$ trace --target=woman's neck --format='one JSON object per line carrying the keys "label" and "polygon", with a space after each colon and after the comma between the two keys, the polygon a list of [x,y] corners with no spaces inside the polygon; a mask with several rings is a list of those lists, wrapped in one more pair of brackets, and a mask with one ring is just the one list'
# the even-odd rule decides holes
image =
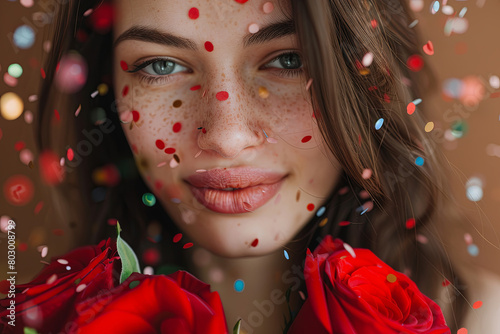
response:
{"label": "woman's neck", "polygon": [[[292,256],[287,260],[282,249],[267,255],[258,257],[236,258],[226,258],[214,255],[201,248],[193,248],[188,265],[188,270],[198,278],[211,286],[211,291],[217,291],[221,298],[230,332],[238,319],[242,319],[241,328],[241,333],[282,333],[285,324],[284,317],[290,321],[290,315],[286,298],[286,292],[290,288],[290,307],[292,311],[296,311],[300,308],[301,302],[299,295],[303,269],[301,264],[305,254],[305,247],[300,247],[303,251],[292,252],[298,256]],[[238,279],[244,282],[244,289],[238,293],[235,283]]]}

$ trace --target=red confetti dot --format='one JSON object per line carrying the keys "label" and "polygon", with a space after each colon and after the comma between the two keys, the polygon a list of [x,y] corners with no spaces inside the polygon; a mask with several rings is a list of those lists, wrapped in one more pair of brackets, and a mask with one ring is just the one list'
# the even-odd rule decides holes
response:
{"label": "red confetti dot", "polygon": [[349,221],[343,221],[339,223],[339,226],[347,226],[351,224]]}
{"label": "red confetti dot", "polygon": [[313,211],[315,207],[314,204],[311,203],[307,205],[307,209],[310,211]]}
{"label": "red confetti dot", "polygon": [[157,148],[159,149],[163,149],[165,148],[165,144],[162,140],[158,139],[155,143]]}
{"label": "red confetti dot", "polygon": [[109,31],[112,25],[113,21],[113,7],[107,3],[103,3],[96,8],[92,13],[89,19],[90,19],[91,24],[95,31],[99,33],[105,33]]}
{"label": "red confetti dot", "polygon": [[247,2],[249,0],[234,0],[238,3],[243,4]]}
{"label": "red confetti dot", "polygon": [[139,118],[140,120],[140,115],[138,111],[134,110],[132,112],[133,117],[133,121],[136,122],[138,122]]}
{"label": "red confetti dot", "polygon": [[67,156],[68,160],[72,161],[74,157],[74,151],[70,148],[68,148],[67,152]]}
{"label": "red confetti dot", "polygon": [[305,143],[311,140],[312,137],[310,136],[306,136],[302,138],[301,142],[304,143]]}
{"label": "red confetti dot", "polygon": [[45,151],[40,154],[38,160],[39,158],[39,168],[42,179],[46,184],[52,185],[59,184],[63,180],[65,175],[65,171],[60,164],[60,159],[54,152],[50,151]]}
{"label": "red confetti dot", "polygon": [[258,240],[256,237],[256,240],[255,238],[251,244],[252,247],[256,247],[258,244]]}
{"label": "red confetti dot", "polygon": [[182,233],[180,233],[176,234],[173,238],[173,242],[176,243],[180,241],[182,237]]}
{"label": "red confetti dot", "polygon": [[388,94],[386,93],[384,93],[384,100],[386,103],[390,103],[390,98]]}
{"label": "red confetti dot", "polygon": [[42,78],[45,79],[46,78],[46,74],[43,68],[40,69],[40,70]]}
{"label": "red confetti dot", "polygon": [[412,115],[414,112],[416,108],[415,104],[412,102],[408,104],[407,109],[407,113],[410,115]]}
{"label": "red confetti dot", "polygon": [[411,55],[407,60],[407,65],[411,71],[417,72],[421,70],[423,68],[424,64],[423,58],[419,55],[415,54],[416,55]]}
{"label": "red confetti dot", "polygon": [[204,127],[202,130],[202,133],[206,134],[204,133],[206,133],[206,129]]}
{"label": "red confetti dot", "polygon": [[482,301],[477,301],[473,304],[473,308],[476,309],[480,308],[482,305],[483,304]]}
{"label": "red confetti dot", "polygon": [[227,100],[229,96],[228,92],[225,91],[221,91],[216,94],[216,98],[220,101],[222,101]]}
{"label": "red confetti dot", "polygon": [[180,132],[182,125],[180,122],[178,122],[174,124],[173,127],[173,132],[176,133]]}
{"label": "red confetti dot", "polygon": [[158,250],[154,248],[150,248],[146,250],[145,250],[143,254],[142,255],[143,260],[146,265],[157,265],[160,260],[160,254]]}
{"label": "red confetti dot", "polygon": [[197,8],[193,7],[191,8],[190,9],[188,13],[189,18],[193,19],[197,19],[199,16],[199,10]]}
{"label": "red confetti dot", "polygon": [[18,245],[18,250],[21,251],[26,251],[27,249],[28,248],[26,243],[23,242]]}
{"label": "red confetti dot", "polygon": [[54,115],[56,120],[59,121],[60,121],[60,115],[58,111],[59,110],[54,109]]}
{"label": "red confetti dot", "polygon": [[206,50],[209,52],[212,52],[214,49],[214,47],[212,43],[208,41],[204,44]]}
{"label": "red confetti dot", "polygon": [[121,60],[120,63],[120,65],[123,71],[127,71],[128,69],[128,65],[125,61]]}
{"label": "red confetti dot", "polygon": [[191,243],[187,243],[182,247],[185,249],[191,248],[193,245],[193,243],[189,242]]}
{"label": "red confetti dot", "polygon": [[41,201],[40,202],[36,204],[34,211],[34,214],[38,214],[41,210],[43,207],[44,203],[45,202]]}
{"label": "red confetti dot", "polygon": [[407,220],[406,223],[406,228],[409,229],[413,229],[411,228],[415,227],[415,219],[413,218],[411,218]]}
{"label": "red confetti dot", "polygon": [[378,24],[376,19],[372,19],[371,22],[371,24],[372,28],[376,28]]}
{"label": "red confetti dot", "polygon": [[442,286],[445,287],[449,285],[450,285],[451,282],[447,279],[446,279],[442,282]]}
{"label": "red confetti dot", "polygon": [[201,87],[201,85],[197,85],[192,87],[191,86],[190,90],[195,91],[200,89]]}
{"label": "red confetti dot", "polygon": [[125,85],[122,91],[122,95],[124,98],[127,94],[128,95],[129,90],[129,86],[127,85]]}
{"label": "red confetti dot", "polygon": [[7,179],[7,180],[4,184],[4,196],[7,201],[12,205],[21,206],[27,204],[33,197],[34,191],[34,187],[32,181],[24,175],[14,175]]}
{"label": "red confetti dot", "polygon": [[15,143],[14,147],[16,151],[21,151],[24,147],[25,149],[25,143],[23,141],[19,141]]}
{"label": "red confetti dot", "polygon": [[63,236],[64,234],[64,230],[60,229],[55,229],[52,231],[54,235],[59,236]]}
{"label": "red confetti dot", "polygon": [[116,226],[116,225],[118,221],[118,220],[114,218],[111,218],[107,220],[107,224],[111,226]]}
{"label": "red confetti dot", "polygon": [[168,154],[172,154],[176,152],[175,148],[166,148],[164,152]]}

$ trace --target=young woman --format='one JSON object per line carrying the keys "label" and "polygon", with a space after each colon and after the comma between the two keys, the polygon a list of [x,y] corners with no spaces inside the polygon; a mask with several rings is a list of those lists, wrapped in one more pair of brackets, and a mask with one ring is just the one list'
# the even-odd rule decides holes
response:
{"label": "young woman", "polygon": [[[408,59],[421,60],[421,45],[405,1],[346,1],[334,0],[232,1],[116,0],[111,3],[71,1],[58,7],[52,47],[40,101],[39,138],[40,148],[65,157],[64,180],[59,186],[61,216],[73,226],[78,244],[88,244],[116,234],[112,221],[120,221],[123,236],[141,256],[141,265],[153,265],[157,273],[166,272],[166,264],[186,269],[220,293],[230,329],[240,317],[247,332],[280,333],[288,304],[276,303],[264,310],[261,306],[276,289],[284,292],[291,287],[291,309],[299,310],[305,290],[300,274],[307,248],[314,249],[325,234],[334,235],[353,247],[369,248],[386,263],[411,277],[423,292],[439,303],[453,332],[459,327],[464,296],[432,226],[442,213],[453,212],[439,150],[423,131],[425,117],[420,109],[413,113],[411,102],[423,96],[434,81],[426,67],[419,72]],[[69,65],[75,66],[85,86],[75,85]],[[239,279],[245,284],[235,289],[233,283]],[[443,289],[445,279],[452,283]]]}

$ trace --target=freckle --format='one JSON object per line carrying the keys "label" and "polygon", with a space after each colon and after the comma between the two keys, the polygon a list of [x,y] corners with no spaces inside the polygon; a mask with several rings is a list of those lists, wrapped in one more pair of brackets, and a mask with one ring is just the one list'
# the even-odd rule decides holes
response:
{"label": "freckle", "polygon": [[191,86],[190,90],[195,91],[200,89],[201,87],[201,85],[197,85],[192,87]]}
{"label": "freckle", "polygon": [[192,7],[192,9],[191,7],[188,13],[189,18],[192,19],[197,19],[199,16],[199,11],[196,7]]}
{"label": "freckle", "polygon": [[140,115],[138,111],[134,110],[132,112],[133,117],[133,121],[136,122],[138,122],[140,118]]}
{"label": "freckle", "polygon": [[128,94],[129,90],[129,86],[127,85],[125,85],[122,91],[122,96],[124,97]]}
{"label": "freckle", "polygon": [[175,100],[173,103],[173,107],[178,108],[182,105],[182,101],[180,100]]}
{"label": "freckle", "polygon": [[128,65],[125,61],[121,60],[123,61],[120,61],[120,65],[123,71],[127,71],[128,69]]}
{"label": "freckle", "polygon": [[298,190],[296,196],[296,201],[298,202],[300,198],[300,190]]}
{"label": "freckle", "polygon": [[229,95],[228,92],[224,91],[221,91],[216,94],[216,98],[220,101],[224,101],[228,99]]}
{"label": "freckle", "polygon": [[173,126],[173,132],[176,133],[180,132],[182,126],[180,122],[176,122]]}
{"label": "freckle", "polygon": [[306,136],[302,138],[301,142],[304,143],[305,143],[311,140],[312,137],[310,136]]}
{"label": "freckle", "polygon": [[259,30],[260,29],[258,24],[254,23],[253,23],[248,26],[248,31],[253,34],[258,32]]}
{"label": "freckle", "polygon": [[165,143],[161,140],[160,139],[156,140],[156,144],[155,142],[157,148],[162,150],[163,149],[165,148]]}
{"label": "freckle", "polygon": [[172,154],[176,152],[175,148],[166,148],[164,152],[167,154]]}
{"label": "freckle", "polygon": [[204,44],[206,50],[209,52],[212,52],[214,49],[214,47],[212,43],[208,41]]}
{"label": "freckle", "polygon": [[268,14],[272,12],[274,10],[274,6],[271,2],[267,2],[263,5],[263,9],[264,13]]}

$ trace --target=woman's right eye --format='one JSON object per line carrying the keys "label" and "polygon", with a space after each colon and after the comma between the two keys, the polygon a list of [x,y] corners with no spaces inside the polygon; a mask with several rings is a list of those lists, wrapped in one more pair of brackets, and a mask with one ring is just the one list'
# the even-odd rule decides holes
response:
{"label": "woman's right eye", "polygon": [[169,60],[157,60],[150,63],[143,67],[142,65],[138,66],[143,69],[143,71],[150,75],[157,75],[162,76],[177,73],[181,71],[186,70],[187,68]]}

